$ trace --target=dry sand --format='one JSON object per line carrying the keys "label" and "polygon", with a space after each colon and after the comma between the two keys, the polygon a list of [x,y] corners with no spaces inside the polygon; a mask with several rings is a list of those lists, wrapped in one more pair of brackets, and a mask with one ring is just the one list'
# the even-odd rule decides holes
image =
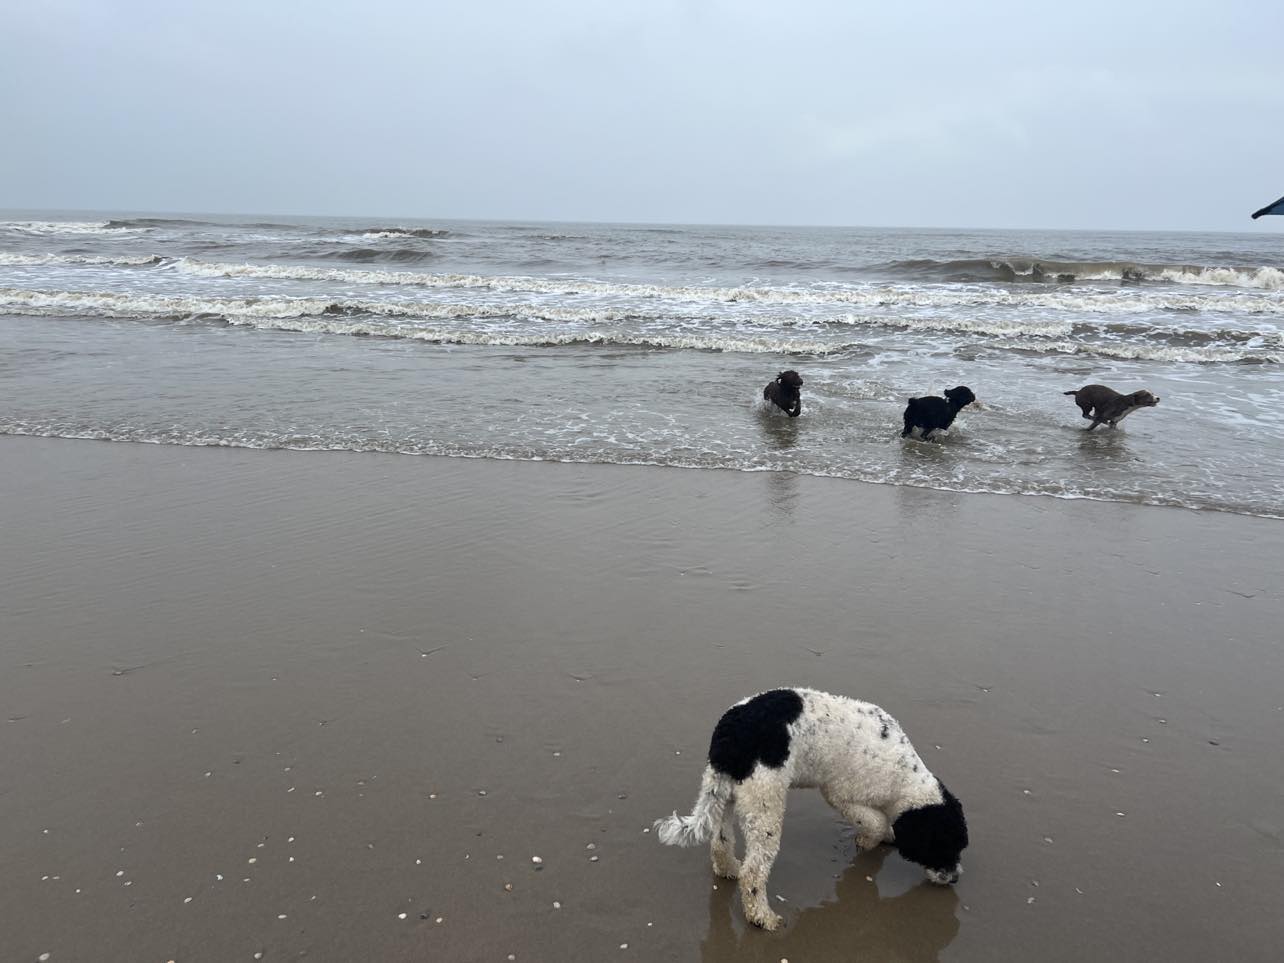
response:
{"label": "dry sand", "polygon": [[[6,960],[96,961],[373,960],[1138,960],[1275,959],[1284,940],[1284,653],[1281,648],[1284,524],[1243,517],[1084,502],[950,494],[789,476],[333,454],[269,453],[3,438],[0,442],[0,955]],[[792,682],[875,700],[900,719],[924,758],[965,802],[973,837],[959,886],[936,889],[891,851],[856,856],[848,832],[812,791],[793,793],[771,891],[788,928],[770,935],[745,927],[731,885],[713,886],[705,851],[662,848],[646,829],[656,817],[692,804],[712,722],[736,698]]]}

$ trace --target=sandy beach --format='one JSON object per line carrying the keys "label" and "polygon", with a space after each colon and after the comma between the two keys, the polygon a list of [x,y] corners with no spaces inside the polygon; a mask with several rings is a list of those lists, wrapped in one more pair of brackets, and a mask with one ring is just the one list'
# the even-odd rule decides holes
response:
{"label": "sandy beach", "polygon": [[[1078,960],[1269,960],[1284,940],[1284,753],[1282,523],[1221,513],[1030,497],[959,494],[790,475],[375,455],[278,452],[0,437],[0,861],[0,947],[6,960],[94,961],[369,960]],[[730,885],[715,886],[704,851],[662,848],[647,830],[654,818],[691,806],[713,721],[735,699],[780,684],[810,685],[875,701],[899,719],[928,764],[964,801],[973,838],[957,888],[934,888],[892,851],[857,855],[849,831],[813,792],[794,792],[770,889],[787,928],[771,935],[746,927]]]}

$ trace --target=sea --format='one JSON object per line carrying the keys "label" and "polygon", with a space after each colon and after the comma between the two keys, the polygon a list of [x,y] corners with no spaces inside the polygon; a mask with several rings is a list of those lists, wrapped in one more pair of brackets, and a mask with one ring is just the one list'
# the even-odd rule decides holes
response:
{"label": "sea", "polygon": [[[487,222],[412,219],[0,211],[0,434],[152,444],[644,465],[742,472],[787,472],[930,489],[1142,503],[1282,518],[1284,502],[1284,223],[1241,233],[1154,233]],[[947,434],[927,441],[899,437],[906,400],[967,384],[981,403],[963,411]],[[1091,433],[1067,391],[1092,383],[1160,395],[1161,404]],[[785,368],[803,375],[803,413],[794,420],[762,403],[763,387]]]}

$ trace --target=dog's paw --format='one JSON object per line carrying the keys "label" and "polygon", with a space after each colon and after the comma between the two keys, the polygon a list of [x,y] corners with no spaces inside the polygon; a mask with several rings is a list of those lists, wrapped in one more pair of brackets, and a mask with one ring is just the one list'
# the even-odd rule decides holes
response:
{"label": "dog's paw", "polygon": [[762,915],[748,916],[749,922],[767,931],[777,931],[784,923],[783,917],[767,909]]}
{"label": "dog's paw", "polygon": [[718,877],[729,880],[735,880],[739,878],[740,867],[738,861],[734,859],[725,861],[714,859],[712,863],[712,867],[713,871]]}

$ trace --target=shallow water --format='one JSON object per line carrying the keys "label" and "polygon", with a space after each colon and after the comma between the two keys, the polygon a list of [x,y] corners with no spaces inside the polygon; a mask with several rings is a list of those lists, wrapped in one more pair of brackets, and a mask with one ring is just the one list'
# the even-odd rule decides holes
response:
{"label": "shallow water", "polygon": [[[1177,234],[516,224],[262,217],[150,217],[10,212],[0,215],[0,378],[7,391],[0,432],[175,444],[349,450],[795,472],[942,489],[1135,501],[1284,517],[1284,376],[1284,239],[1278,234]],[[970,385],[985,407],[968,409],[939,443],[901,442],[897,434],[906,397]],[[1061,392],[1094,382],[1158,394],[1160,407],[1133,415],[1122,429],[1084,433],[1078,410]],[[792,423],[760,404],[761,387],[781,368],[797,368],[805,378],[803,417]]]}

